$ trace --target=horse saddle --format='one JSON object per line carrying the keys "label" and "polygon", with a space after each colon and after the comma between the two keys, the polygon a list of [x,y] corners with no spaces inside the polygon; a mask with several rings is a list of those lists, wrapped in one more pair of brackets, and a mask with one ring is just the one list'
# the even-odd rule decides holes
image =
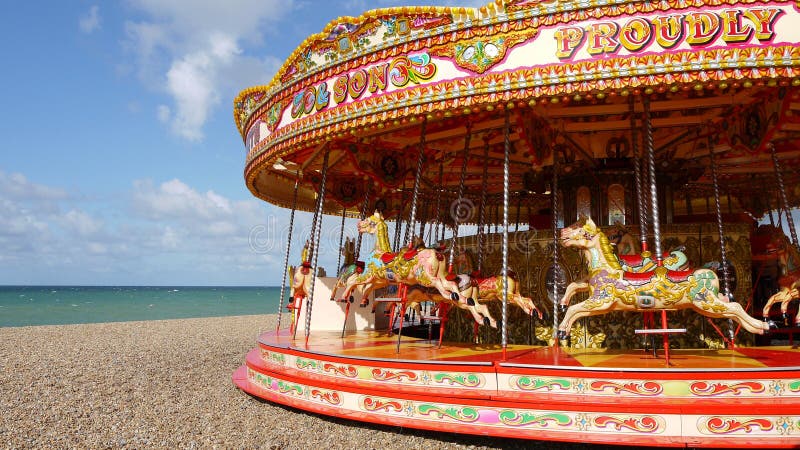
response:
{"label": "horse saddle", "polygon": [[632,267],[640,266],[647,260],[652,261],[650,255],[644,256],[640,254],[635,254],[633,255],[618,255],[619,259],[626,265]]}
{"label": "horse saddle", "polygon": [[403,259],[407,261],[409,261],[414,258],[417,254],[418,253],[418,249],[416,248],[412,248],[403,253]]}
{"label": "horse saddle", "polygon": [[393,260],[394,260],[397,255],[397,253],[389,252],[387,252],[382,254],[380,258],[383,263],[387,264]]}
{"label": "horse saddle", "polygon": [[[634,284],[642,284],[650,280],[655,277],[655,270],[651,271],[643,272],[640,273],[636,272],[623,272],[623,279]],[[677,271],[667,270],[666,277],[669,280],[674,283],[678,283],[685,282],[694,272],[693,270]]]}

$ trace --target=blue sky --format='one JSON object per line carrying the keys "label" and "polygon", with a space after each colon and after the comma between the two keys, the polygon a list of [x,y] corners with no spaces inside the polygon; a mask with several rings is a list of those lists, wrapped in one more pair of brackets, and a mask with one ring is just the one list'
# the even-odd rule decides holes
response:
{"label": "blue sky", "polygon": [[[330,20],[376,7],[401,6],[404,2],[252,0],[219,1],[129,0],[117,2],[3,2],[0,8],[0,49],[4,62],[0,77],[2,100],[0,117],[0,284],[157,285],[276,285],[280,283],[288,212],[254,199],[243,184],[244,147],[232,120],[232,101],[239,91],[252,85],[267,84],[282,62],[306,36],[321,31]],[[321,264],[331,269],[335,263],[339,219],[328,217],[325,221],[327,248],[321,255]],[[310,226],[310,215],[303,213],[297,218],[300,228],[294,242],[302,241],[302,228]],[[485,2],[464,1],[459,6],[481,5]],[[419,2],[442,5],[455,2]],[[299,244],[291,254],[297,260]]]}

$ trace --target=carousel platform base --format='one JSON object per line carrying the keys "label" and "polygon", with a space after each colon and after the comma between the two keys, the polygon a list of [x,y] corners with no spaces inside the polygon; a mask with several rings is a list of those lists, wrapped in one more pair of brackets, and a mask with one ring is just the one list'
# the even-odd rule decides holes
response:
{"label": "carousel platform base", "polygon": [[661,354],[643,350],[570,349],[536,346],[508,346],[504,359],[500,346],[443,343],[404,336],[398,353],[396,337],[373,331],[352,332],[341,338],[337,332],[312,332],[307,344],[304,335],[293,338],[284,330],[260,335],[257,347],[246,356],[246,363],[233,373],[234,384],[253,396],[308,411],[370,423],[461,433],[539,440],[650,446],[800,448],[800,352],[788,346],[739,348],[732,350],[670,350],[669,366]]}

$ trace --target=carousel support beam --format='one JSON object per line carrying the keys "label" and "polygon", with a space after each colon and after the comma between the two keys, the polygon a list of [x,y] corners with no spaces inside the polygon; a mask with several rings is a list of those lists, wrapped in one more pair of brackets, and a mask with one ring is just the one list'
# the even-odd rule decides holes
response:
{"label": "carousel support beam", "polygon": [[650,186],[651,217],[652,221],[655,258],[658,266],[663,266],[663,255],[661,245],[661,236],[658,204],[657,185],[654,150],[653,131],[653,125],[650,112],[650,99],[646,95],[643,99],[643,103],[645,127],[645,131],[647,158]]}
{"label": "carousel support beam", "polygon": [[307,347],[309,338],[314,296],[314,291],[318,272],[319,244],[321,232],[321,225],[325,198],[327,177],[329,166],[328,166],[330,151],[326,149],[323,159],[323,164],[321,174],[320,190],[316,209],[312,223],[312,245],[311,243],[312,259],[311,266],[313,271],[309,289],[306,310],[305,333],[305,344]]}
{"label": "carousel support beam", "polygon": [[795,226],[788,200],[781,170],[781,165],[779,160],[773,143],[769,143],[769,145],[775,171],[776,180],[778,185],[779,191],[783,209],[786,215],[788,225],[793,244],[800,250],[800,242],[797,235]]}
{"label": "carousel support beam", "polygon": [[570,134],[562,133],[561,134],[565,139],[565,140],[571,144],[575,150],[582,155],[583,155],[585,159],[592,167],[596,167],[597,165],[596,159],[592,153],[586,150],[569,135]]}
{"label": "carousel support beam", "polygon": [[288,265],[291,246],[294,218],[296,209],[299,181],[300,180],[295,180],[292,205],[287,235],[287,242],[284,263],[283,275],[281,284],[280,299],[278,313],[278,318],[276,328],[276,334],[280,329],[283,309],[284,305],[283,303],[288,272]]}
{"label": "carousel support beam", "polygon": [[309,158],[301,164],[300,168],[300,172],[303,172],[307,167],[313,163],[322,152],[327,150],[329,146],[329,142],[324,142],[317,147]]}

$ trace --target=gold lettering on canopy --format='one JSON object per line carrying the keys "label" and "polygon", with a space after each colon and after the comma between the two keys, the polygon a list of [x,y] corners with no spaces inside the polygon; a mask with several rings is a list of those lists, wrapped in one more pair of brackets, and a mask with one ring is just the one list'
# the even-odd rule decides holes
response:
{"label": "gold lettering on canopy", "polygon": [[664,49],[671,49],[683,42],[693,46],[708,45],[719,39],[726,43],[743,43],[754,37],[761,42],[773,40],[775,33],[775,24],[784,11],[777,8],[749,8],[747,9],[726,9],[713,12],[699,11],[660,16],[631,18],[626,21],[607,21],[595,22],[580,26],[573,25],[555,30],[554,35],[556,42],[556,56],[561,60],[573,58],[579,49],[583,49],[589,55],[594,56],[617,53],[621,47],[632,53],[643,51],[656,45]]}
{"label": "gold lettering on canopy", "polygon": [[[331,97],[337,105],[351,99],[356,100],[366,93],[373,94],[384,91],[390,86],[401,88],[411,84],[418,84],[433,79],[437,71],[436,65],[426,52],[410,56],[404,55],[393,58],[390,62],[385,62],[369,67],[362,67],[329,80],[322,82],[315,86],[308,86],[294,94],[291,111],[291,117],[295,119],[321,110],[329,106]],[[331,87],[329,91],[329,82]]]}

